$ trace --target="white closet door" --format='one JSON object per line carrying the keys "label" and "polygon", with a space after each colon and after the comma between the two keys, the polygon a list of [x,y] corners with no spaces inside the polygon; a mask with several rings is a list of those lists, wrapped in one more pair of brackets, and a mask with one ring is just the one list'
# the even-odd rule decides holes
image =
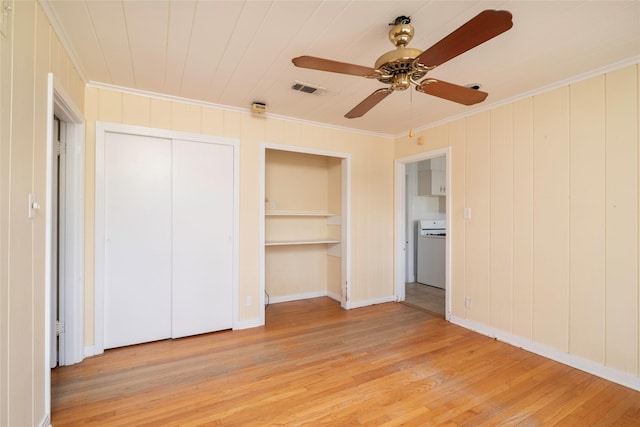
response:
{"label": "white closet door", "polygon": [[171,334],[171,141],[166,139],[115,133],[107,133],[105,143],[105,229],[104,348],[110,348],[168,338]]}
{"label": "white closet door", "polygon": [[173,145],[173,308],[172,337],[178,337],[232,328],[232,265],[233,243],[233,146],[174,140]]}

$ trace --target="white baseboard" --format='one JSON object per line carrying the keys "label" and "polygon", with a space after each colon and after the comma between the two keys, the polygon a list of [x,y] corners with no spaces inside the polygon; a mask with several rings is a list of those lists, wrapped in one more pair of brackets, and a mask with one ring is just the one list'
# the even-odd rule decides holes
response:
{"label": "white baseboard", "polygon": [[358,308],[367,306],[372,305],[396,301],[395,296],[392,295],[388,296],[374,299],[358,301],[348,301],[345,308],[349,309]]}
{"label": "white baseboard", "polygon": [[312,292],[299,294],[295,294],[275,297],[269,297],[269,303],[272,304],[300,300],[328,296],[328,291],[315,291],[317,292]]}
{"label": "white baseboard", "polygon": [[236,330],[239,330],[252,328],[262,326],[265,324],[258,318],[252,318],[254,319],[250,319],[239,321],[238,321],[237,325],[232,329]]}
{"label": "white baseboard", "polygon": [[640,377],[614,369],[593,361],[579,357],[563,351],[490,327],[481,323],[451,315],[449,320],[453,323],[462,327],[520,348],[586,372],[635,390],[640,391]]}
{"label": "white baseboard", "polygon": [[96,355],[95,349],[93,345],[89,346],[85,346],[84,349],[84,356],[85,358],[90,357]]}
{"label": "white baseboard", "polygon": [[338,302],[341,302],[341,295],[333,292],[327,291],[327,296],[332,299]]}
{"label": "white baseboard", "polygon": [[40,427],[51,427],[50,418],[49,414],[45,414],[42,419],[38,425]]}
{"label": "white baseboard", "polygon": [[[274,304],[277,303],[293,301],[327,296],[341,303],[341,295],[326,291],[318,291],[316,292],[312,292],[300,294],[296,294],[277,297],[270,297],[269,302]],[[351,302],[347,302],[346,309],[350,309],[363,307],[378,304],[396,301],[395,297],[392,295],[375,299]]]}

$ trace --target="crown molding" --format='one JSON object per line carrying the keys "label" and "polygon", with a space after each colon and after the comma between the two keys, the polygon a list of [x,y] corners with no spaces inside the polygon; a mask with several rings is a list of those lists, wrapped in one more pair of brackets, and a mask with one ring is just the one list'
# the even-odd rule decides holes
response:
{"label": "crown molding", "polygon": [[250,113],[249,108],[236,107],[172,95],[130,88],[108,84],[98,82],[90,81],[85,86],[98,89],[103,89],[127,94],[141,96],[162,100],[181,103],[233,112],[256,117],[270,118],[317,127],[324,128],[375,137],[394,140],[394,135],[366,131],[358,129],[338,126],[280,115],[270,113],[266,113],[258,115]]}

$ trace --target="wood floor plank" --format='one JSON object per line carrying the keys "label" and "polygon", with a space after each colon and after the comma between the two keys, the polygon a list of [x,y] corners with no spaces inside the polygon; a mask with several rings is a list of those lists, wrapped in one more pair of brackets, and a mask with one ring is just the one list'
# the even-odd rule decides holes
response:
{"label": "wood floor plank", "polygon": [[52,370],[52,426],[189,426],[212,425],[237,426],[319,425],[353,426],[444,425],[456,426],[509,425],[545,426],[550,425],[640,425],[640,393],[451,324],[438,317],[402,304],[389,303],[346,311],[326,297],[267,306],[266,326],[240,331],[229,331],[110,350],[72,366]]}

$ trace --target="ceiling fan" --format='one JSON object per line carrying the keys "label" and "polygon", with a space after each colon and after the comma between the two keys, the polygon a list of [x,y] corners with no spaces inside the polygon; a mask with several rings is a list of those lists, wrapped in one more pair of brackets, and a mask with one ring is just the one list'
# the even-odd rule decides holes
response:
{"label": "ceiling fan", "polygon": [[471,105],[484,101],[488,94],[475,89],[450,83],[429,77],[419,82],[430,71],[449,60],[485,42],[510,29],[513,25],[511,12],[503,10],[484,10],[424,52],[407,46],[415,33],[409,17],[401,16],[396,18],[389,33],[389,39],[397,48],[380,56],[375,63],[374,68],[309,56],[301,56],[292,59],[293,64],[298,67],[372,78],[391,86],[376,90],[346,114],[345,118],[354,118],[361,117],[395,90],[407,90],[414,83],[417,91],[466,105]]}

